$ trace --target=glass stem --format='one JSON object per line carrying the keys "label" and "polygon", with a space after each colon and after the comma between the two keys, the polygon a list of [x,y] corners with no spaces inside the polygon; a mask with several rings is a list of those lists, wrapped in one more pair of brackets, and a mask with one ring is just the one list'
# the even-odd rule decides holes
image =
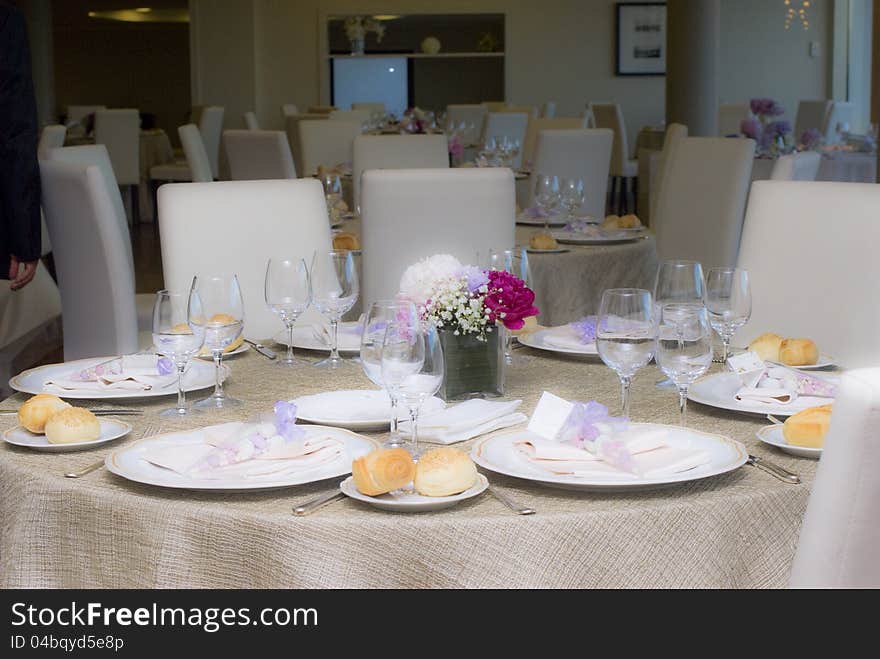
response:
{"label": "glass stem", "polygon": [[505,358],[508,363],[512,363],[512,342],[513,336],[511,332],[507,328],[503,328],[505,335]]}
{"label": "glass stem", "polygon": [[416,458],[419,454],[418,422],[419,410],[419,405],[417,404],[410,407],[411,435],[412,455]]}
{"label": "glass stem", "polygon": [[393,441],[399,436],[398,423],[398,404],[396,396],[390,395],[391,406],[390,429],[391,440]]}
{"label": "glass stem", "polygon": [[288,342],[286,357],[286,362],[293,362],[294,358],[293,353],[293,347],[294,321],[288,321],[286,325],[287,327],[288,339],[287,344]]}
{"label": "glass stem", "polygon": [[215,385],[214,398],[223,398],[225,395],[223,389],[222,378],[221,376],[222,368],[221,364],[222,360],[222,351],[213,350],[213,355],[215,366]]}
{"label": "glass stem", "polygon": [[687,385],[681,386],[678,387],[679,397],[679,412],[680,426],[686,427],[687,394],[688,390]]}
{"label": "glass stem", "polygon": [[729,356],[729,348],[731,337],[728,332],[724,332],[721,336],[722,342],[722,363],[726,363]]}
{"label": "glass stem", "polygon": [[178,364],[178,396],[177,409],[179,414],[186,414],[186,403],[185,394],[182,381],[186,366],[186,362],[181,364]]}
{"label": "glass stem", "polygon": [[628,418],[629,418],[630,402],[630,387],[632,380],[632,376],[621,376],[620,380],[621,382],[621,400],[622,416]]}
{"label": "glass stem", "polygon": [[338,319],[334,318],[331,321],[331,353],[329,359],[332,360],[336,360],[341,359],[338,350]]}

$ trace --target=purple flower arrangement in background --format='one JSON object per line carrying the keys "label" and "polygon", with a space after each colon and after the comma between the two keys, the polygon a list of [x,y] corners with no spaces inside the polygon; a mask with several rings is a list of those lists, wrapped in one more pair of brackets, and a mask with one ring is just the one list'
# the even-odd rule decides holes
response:
{"label": "purple flower arrangement in background", "polygon": [[773,99],[769,98],[756,98],[750,100],[750,107],[752,114],[761,119],[763,124],[766,119],[783,115],[786,112],[783,106]]}
{"label": "purple flower arrangement in background", "polygon": [[823,138],[821,131],[816,128],[809,128],[803,132],[799,139],[799,143],[803,151],[804,150],[813,150],[818,148],[822,144]]}
{"label": "purple flower arrangement in background", "polygon": [[750,100],[750,109],[754,117],[743,120],[740,125],[740,132],[746,137],[753,139],[757,142],[759,154],[778,155],[793,150],[792,127],[789,121],[775,118],[784,115],[785,110],[783,106],[773,99],[767,98],[756,98]]}

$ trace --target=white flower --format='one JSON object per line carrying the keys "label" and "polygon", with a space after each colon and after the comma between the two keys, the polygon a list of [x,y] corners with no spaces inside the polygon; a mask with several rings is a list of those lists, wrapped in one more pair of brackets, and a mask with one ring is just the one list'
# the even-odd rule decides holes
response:
{"label": "white flower", "polygon": [[429,257],[407,268],[401,279],[400,286],[400,295],[418,305],[424,305],[427,300],[435,296],[438,290],[439,283],[443,280],[453,278],[461,267],[460,261],[450,255],[442,254]]}

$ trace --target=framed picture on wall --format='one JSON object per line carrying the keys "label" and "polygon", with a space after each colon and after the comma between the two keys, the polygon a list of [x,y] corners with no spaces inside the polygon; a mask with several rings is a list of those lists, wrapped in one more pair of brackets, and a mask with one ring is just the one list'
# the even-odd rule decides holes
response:
{"label": "framed picture on wall", "polygon": [[616,3],[616,40],[615,75],[620,76],[663,76],[666,71],[666,3]]}

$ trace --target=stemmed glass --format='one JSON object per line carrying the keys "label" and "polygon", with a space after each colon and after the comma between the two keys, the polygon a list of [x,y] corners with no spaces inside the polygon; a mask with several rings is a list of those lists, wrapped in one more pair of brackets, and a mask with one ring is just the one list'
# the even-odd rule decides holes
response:
{"label": "stemmed glass", "polygon": [[311,272],[312,302],[317,309],[329,319],[331,327],[331,349],[329,357],[317,363],[316,366],[334,369],[346,364],[338,351],[338,325],[343,315],[353,307],[359,295],[359,282],[355,262],[350,251],[318,252],[314,257]]}
{"label": "stemmed glass", "polygon": [[585,200],[585,194],[584,183],[582,179],[572,178],[562,179],[560,192],[561,204],[566,210],[566,221],[570,223],[574,216],[575,211],[581,208]]}
{"label": "stemmed glass", "polygon": [[[487,266],[491,270],[505,271],[521,279],[527,287],[531,288],[531,271],[529,266],[528,255],[525,248],[515,249],[489,249]],[[511,365],[516,362],[513,358],[512,341],[515,333],[499,323],[499,329],[504,339],[504,355],[506,364]]]}
{"label": "stemmed glass", "polygon": [[621,401],[622,415],[628,418],[630,408],[629,393],[632,380],[636,372],[650,362],[655,353],[657,330],[654,319],[655,315],[651,293],[643,289],[609,289],[603,292],[598,315],[596,344],[599,355],[605,364],[617,372],[621,383]]}
{"label": "stemmed glass", "polygon": [[751,314],[751,294],[747,270],[736,268],[710,268],[706,276],[706,286],[704,300],[711,326],[721,338],[723,347],[723,357],[722,362],[726,363],[730,352],[730,342],[736,331],[747,323]]}
{"label": "stemmed glass", "polygon": [[[704,277],[701,264],[695,261],[678,259],[662,261],[658,267],[655,280],[654,291],[655,316],[659,319],[663,304],[675,302],[686,303],[702,303],[704,290]],[[666,378],[657,382],[657,386],[662,387],[672,386],[674,382]]]}
{"label": "stemmed glass", "polygon": [[684,303],[669,303],[662,307],[656,354],[657,362],[661,369],[676,385],[679,395],[679,422],[681,426],[686,426],[686,405],[689,385],[705,373],[711,365],[712,357],[712,335],[705,308],[702,304]]}
{"label": "stemmed glass", "polygon": [[299,316],[306,310],[311,300],[311,289],[309,275],[305,260],[292,258],[277,258],[268,260],[265,277],[264,290],[265,301],[269,309],[280,317],[287,330],[287,347],[286,358],[277,361],[278,366],[292,367],[298,363],[293,354],[293,341],[294,325]]}
{"label": "stemmed glass", "polygon": [[178,398],[176,407],[161,411],[159,416],[169,416],[184,417],[193,412],[187,406],[182,380],[188,363],[200,350],[205,340],[204,327],[193,321],[204,316],[198,292],[192,291],[188,295],[165,290],[157,292],[153,310],[152,325],[152,337],[156,352],[170,359],[177,369]]}
{"label": "stemmed glass", "polygon": [[544,217],[544,226],[545,232],[549,232],[549,221],[551,216],[557,209],[561,201],[560,190],[560,183],[558,177],[554,175],[547,175],[538,173],[536,177],[534,196],[534,200]]}
{"label": "stemmed glass", "polygon": [[382,351],[388,324],[396,322],[404,322],[411,326],[417,326],[417,310],[413,303],[401,300],[382,300],[373,303],[364,318],[361,338],[360,357],[362,368],[369,379],[376,385],[385,389],[391,401],[390,436],[383,446],[390,447],[398,447],[403,444],[398,430],[398,392],[387,385],[382,375]]}
{"label": "stemmed glass", "polygon": [[328,212],[332,212],[342,197],[342,185],[340,176],[334,173],[326,174],[322,177],[322,185],[324,189]]}
{"label": "stemmed glass", "polygon": [[197,408],[223,409],[243,405],[242,401],[229,397],[223,389],[222,376],[222,359],[224,350],[242,334],[244,320],[244,304],[238,280],[236,275],[209,275],[194,277],[192,291],[197,292],[202,304],[202,315],[194,322],[202,327],[204,332],[204,345],[211,351],[215,365],[216,380],[213,394],[195,404]]}
{"label": "stemmed glass", "polygon": [[484,139],[479,155],[486,160],[489,166],[495,166],[499,148],[498,142],[496,138],[491,136]]}

